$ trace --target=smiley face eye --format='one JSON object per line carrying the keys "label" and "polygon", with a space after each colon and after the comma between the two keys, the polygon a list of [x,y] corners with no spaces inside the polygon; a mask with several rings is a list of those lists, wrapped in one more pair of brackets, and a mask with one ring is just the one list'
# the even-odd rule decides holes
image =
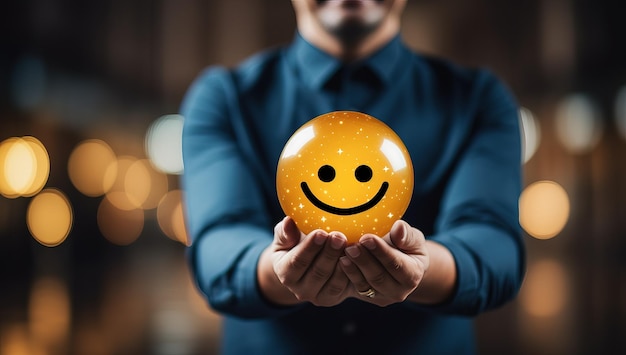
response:
{"label": "smiley face eye", "polygon": [[365,165],[361,165],[355,169],[355,176],[358,181],[362,182],[366,182],[372,179],[373,174],[372,170],[369,166]]}
{"label": "smiley face eye", "polygon": [[323,165],[325,166],[320,167],[318,171],[318,176],[320,180],[324,182],[328,182],[332,181],[335,177],[335,174],[336,176],[335,170],[332,166],[328,165]]}

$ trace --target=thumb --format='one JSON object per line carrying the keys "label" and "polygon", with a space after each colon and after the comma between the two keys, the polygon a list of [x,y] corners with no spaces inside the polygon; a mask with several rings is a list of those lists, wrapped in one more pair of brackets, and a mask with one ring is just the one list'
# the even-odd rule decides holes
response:
{"label": "thumb", "polygon": [[393,225],[389,233],[391,242],[400,250],[410,254],[420,250],[423,246],[425,242],[425,238],[422,232],[417,229],[412,227],[406,222],[402,220],[398,220]]}
{"label": "thumb", "polygon": [[275,243],[278,249],[290,249],[299,243],[302,234],[292,218],[287,216],[276,226],[275,231]]}

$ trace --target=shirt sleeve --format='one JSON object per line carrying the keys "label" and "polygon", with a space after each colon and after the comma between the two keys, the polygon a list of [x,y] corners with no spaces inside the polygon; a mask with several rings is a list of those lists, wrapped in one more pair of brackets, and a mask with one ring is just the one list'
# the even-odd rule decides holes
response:
{"label": "shirt sleeve", "polygon": [[191,245],[188,251],[191,270],[198,287],[206,297],[211,307],[220,312],[240,317],[266,317],[283,313],[288,309],[272,305],[265,300],[259,291],[256,278],[256,268],[260,254],[272,241],[273,224],[270,220],[262,193],[261,184],[252,172],[237,143],[237,135],[232,124],[235,118],[237,97],[229,79],[229,73],[223,68],[214,67],[208,69],[196,79],[184,97],[180,112],[184,115],[183,145],[184,172],[182,180],[188,229],[191,239]]}
{"label": "shirt sleeve", "polygon": [[450,301],[437,307],[441,311],[469,315],[473,315],[499,306],[513,298],[520,288],[525,271],[525,255],[518,215],[518,201],[521,190],[521,150],[518,107],[513,97],[504,85],[488,72],[482,72],[473,97],[478,103],[472,133],[448,184],[441,205],[441,213],[437,223],[436,233],[431,238],[447,247],[455,258],[457,270],[456,291]]}

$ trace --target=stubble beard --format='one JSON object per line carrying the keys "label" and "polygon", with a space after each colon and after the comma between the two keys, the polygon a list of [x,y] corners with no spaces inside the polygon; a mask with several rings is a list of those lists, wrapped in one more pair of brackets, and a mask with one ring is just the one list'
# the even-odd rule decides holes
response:
{"label": "stubble beard", "polygon": [[351,48],[357,46],[381,25],[384,14],[382,9],[377,9],[368,11],[362,16],[356,14],[348,15],[331,11],[320,14],[320,21],[325,30],[336,38],[344,47]]}

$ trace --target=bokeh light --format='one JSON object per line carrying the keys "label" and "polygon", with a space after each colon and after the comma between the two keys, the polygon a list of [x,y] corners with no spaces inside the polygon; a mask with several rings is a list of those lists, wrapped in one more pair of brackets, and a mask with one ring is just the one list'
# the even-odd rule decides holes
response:
{"label": "bokeh light", "polygon": [[168,185],[167,176],[154,170],[149,161],[145,159],[141,159],[134,162],[128,169],[124,178],[124,188],[129,201],[138,208],[149,209],[156,208],[160,200],[168,189]]}
{"label": "bokeh light", "polygon": [[37,241],[43,245],[51,247],[61,244],[69,234],[73,223],[73,212],[70,202],[62,192],[56,189],[45,189],[32,199],[27,210],[27,222],[28,228],[31,234]]}
{"label": "bokeh light", "polygon": [[113,184],[106,194],[107,197],[112,204],[119,209],[124,210],[133,210],[138,208],[147,209],[151,209],[156,208],[160,200],[167,192],[169,187],[167,176],[155,170],[147,159],[140,159],[130,156],[120,156],[115,163],[111,164],[111,170],[107,170],[105,174],[112,177]]}
{"label": "bokeh light", "polygon": [[0,336],[0,355],[42,355],[46,354],[42,348],[30,341],[30,335],[27,326],[24,324],[19,323],[6,328]]}
{"label": "bokeh light", "polygon": [[568,296],[570,292],[566,273],[563,265],[553,260],[548,259],[531,263],[528,268],[526,277],[520,293],[520,301],[523,308],[528,314],[537,317],[553,317],[559,314],[567,304]]}
{"label": "bokeh light", "polygon": [[145,149],[148,156],[154,166],[160,171],[167,174],[179,174],[183,173],[182,142],[183,116],[176,114],[162,116],[153,122],[146,133],[145,142]]}
{"label": "bokeh light", "polygon": [[108,144],[103,141],[95,139],[80,142],[70,155],[68,165],[68,171],[70,179],[73,184],[79,191],[87,196],[93,197],[100,196],[107,192],[113,184],[116,175],[116,155]]}
{"label": "bokeh light", "polygon": [[67,287],[62,281],[56,278],[49,277],[38,280],[34,283],[29,304],[29,321],[30,333],[35,343],[41,344],[47,349],[59,349],[67,339],[69,334],[71,315],[71,307]]}
{"label": "bokeh light", "polygon": [[101,200],[97,213],[97,222],[102,235],[110,242],[117,245],[128,245],[134,242],[140,235],[143,229],[144,223],[144,212],[140,209],[123,210],[116,207],[111,201],[108,195]]}
{"label": "bokeh light", "polygon": [[626,86],[623,86],[618,92],[616,97],[615,104],[615,122],[619,133],[623,139],[626,139]]}
{"label": "bokeh light", "polygon": [[528,162],[534,155],[538,148],[541,138],[541,132],[540,125],[531,111],[527,108],[521,106],[519,113],[522,138],[522,155],[523,163]]}
{"label": "bokeh light", "polygon": [[183,196],[182,191],[177,189],[169,192],[163,197],[159,203],[157,210],[157,221],[161,229],[166,236],[185,245],[189,245],[189,241],[185,223],[182,195]]}
{"label": "bokeh light", "polygon": [[602,122],[600,118],[598,109],[593,101],[587,96],[583,94],[573,94],[560,101],[557,107],[555,121],[557,137],[566,149],[572,153],[579,154],[589,152],[597,145],[601,138],[603,130]]}
{"label": "bokeh light", "polygon": [[570,203],[567,192],[558,183],[551,181],[538,181],[525,188],[521,195],[519,200],[520,218],[520,224],[528,234],[538,239],[548,239],[554,237],[562,231],[568,221],[570,209]]}
{"label": "bokeh light", "polygon": [[6,164],[8,153],[12,150],[13,144],[19,140],[19,138],[12,137],[0,142],[0,194],[5,197],[10,198],[16,198],[19,196],[9,184],[7,180],[7,176],[9,173],[8,169],[6,168]]}
{"label": "bokeh light", "polygon": [[29,136],[19,138],[15,137],[9,138],[0,143],[0,194],[8,198],[15,198],[21,196],[25,196],[29,197],[34,195],[42,189],[48,180],[50,168],[49,156],[45,147],[37,138]]}
{"label": "bokeh light", "polygon": [[151,185],[150,174],[143,160],[137,160],[127,169],[124,179],[124,191],[126,192],[128,199],[135,207],[140,208],[147,199],[151,189]]}
{"label": "bokeh light", "polygon": [[49,155],[45,147],[36,137],[27,136],[22,138],[25,143],[28,144],[35,158],[34,163],[34,175],[32,180],[30,186],[23,191],[22,195],[28,197],[35,195],[43,189],[49,177],[50,167]]}
{"label": "bokeh light", "polygon": [[182,202],[179,202],[175,207],[173,211],[171,219],[172,219],[172,225],[174,233],[176,240],[180,241],[183,245],[190,245],[187,232],[184,215],[184,211]]}
{"label": "bokeh light", "polygon": [[6,184],[8,189],[18,195],[22,194],[30,187],[34,180],[36,171],[36,158],[34,153],[30,146],[22,139],[16,139],[11,145],[8,150],[4,159],[4,172]]}
{"label": "bokeh light", "polygon": [[122,156],[111,162],[105,173],[106,177],[113,182],[106,194],[107,199],[117,208],[123,210],[132,210],[138,208],[139,206],[130,200],[126,192],[125,182],[128,169],[139,159],[131,156]]}

